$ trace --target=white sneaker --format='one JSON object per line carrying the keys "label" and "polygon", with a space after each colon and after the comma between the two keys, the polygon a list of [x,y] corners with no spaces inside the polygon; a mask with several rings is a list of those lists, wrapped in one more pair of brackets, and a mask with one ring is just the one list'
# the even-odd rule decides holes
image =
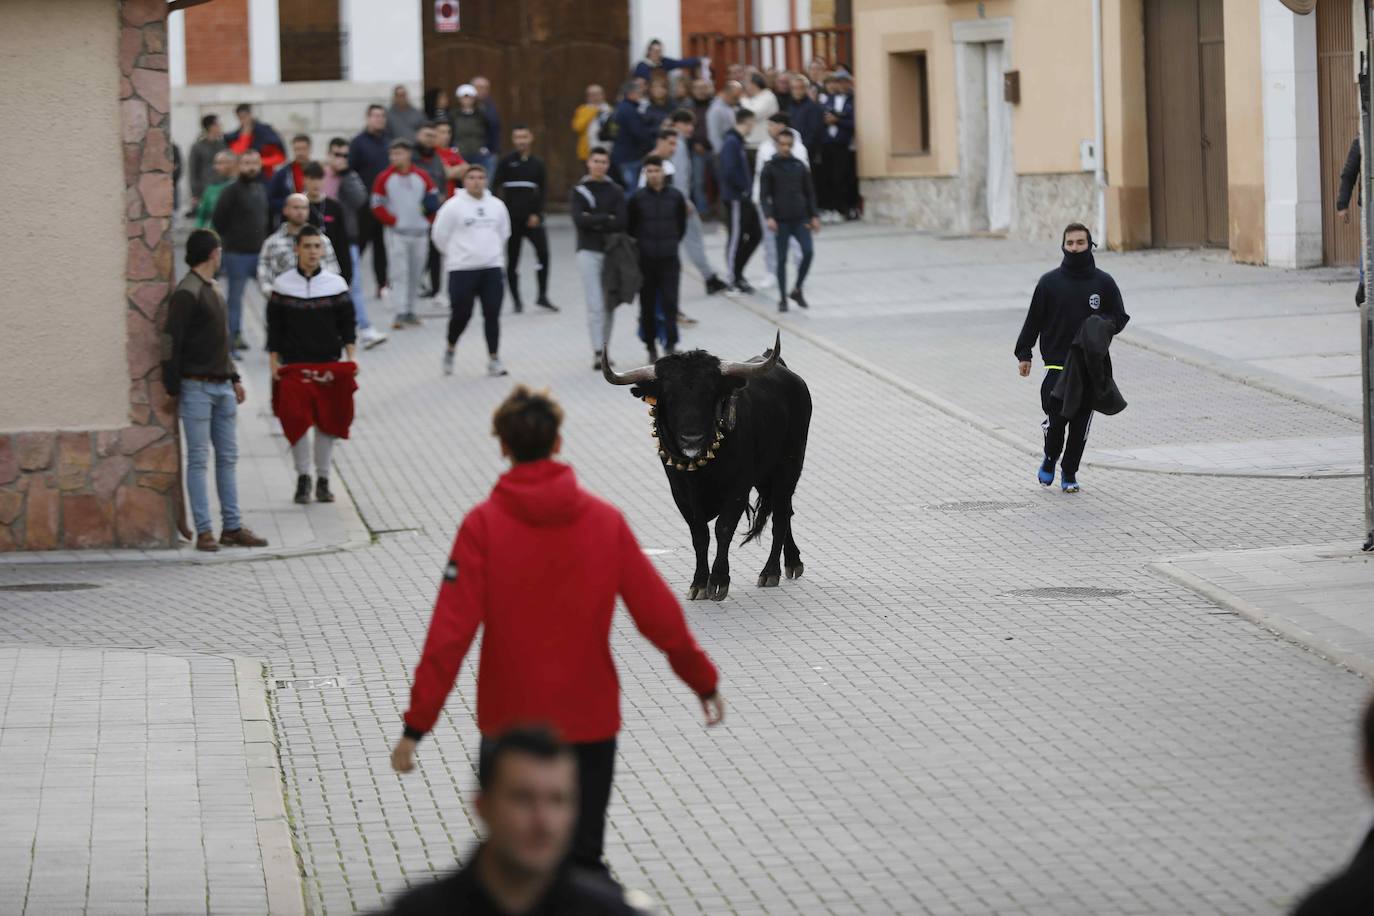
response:
{"label": "white sneaker", "polygon": [[379,331],[374,327],[371,326],[358,332],[358,339],[362,344],[365,349],[369,350],[383,343],[388,339],[388,335]]}
{"label": "white sneaker", "polygon": [[777,285],[777,281],[776,276],[772,274],[768,274],[757,284],[756,288],[765,290],[775,288]]}
{"label": "white sneaker", "polygon": [[487,373],[489,377],[501,377],[509,375],[498,357],[491,357],[488,364]]}

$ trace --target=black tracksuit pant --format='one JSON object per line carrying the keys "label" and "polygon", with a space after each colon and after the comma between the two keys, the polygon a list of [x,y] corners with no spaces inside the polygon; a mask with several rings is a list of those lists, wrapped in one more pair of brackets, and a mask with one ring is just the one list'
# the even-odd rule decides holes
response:
{"label": "black tracksuit pant", "polygon": [[640,296],[640,338],[647,345],[652,345],[657,335],[656,305],[661,305],[667,346],[675,348],[678,342],[678,328],[677,323],[680,277],[680,262],[678,257],[654,258],[641,255],[639,263],[642,277]]}
{"label": "black tracksuit pant", "polygon": [[[604,844],[605,822],[613,781],[617,739],[613,738],[604,741],[572,744],[572,749],[577,759],[579,795],[579,809],[569,858],[572,866],[609,875],[604,859]],[[485,761],[492,745],[490,740],[483,737],[478,755]]]}
{"label": "black tracksuit pant", "polygon": [[371,245],[373,249],[373,261],[375,278],[379,289],[387,285],[388,275],[388,265],[383,233],[385,227],[373,214],[369,208],[363,207],[359,214],[359,258]]}
{"label": "black tracksuit pant", "polygon": [[537,259],[537,272],[538,298],[541,302],[547,298],[549,263],[549,251],[546,231],[542,219],[538,226],[532,228],[527,225],[528,214],[513,214],[511,216],[511,233],[507,245],[507,280],[515,304],[520,305],[523,301],[520,295],[518,269],[523,240],[527,238],[533,243]]}
{"label": "black tracksuit pant", "polygon": [[745,266],[762,239],[762,227],[757,208],[751,200],[746,198],[728,202],[729,220],[729,234],[727,240],[726,259],[727,271],[734,282],[743,279]]}
{"label": "black tracksuit pant", "polygon": [[1061,414],[1062,400],[1052,397],[1051,393],[1063,371],[1057,368],[1047,370],[1041,389],[1041,402],[1046,418],[1042,425],[1044,433],[1044,454],[1052,463],[1059,460],[1062,452],[1061,477],[1076,481],[1076,476],[1085,448],[1092,417],[1091,407],[1084,410],[1074,417],[1065,417]]}
{"label": "black tracksuit pant", "polygon": [[489,355],[494,356],[499,353],[500,321],[500,309],[503,297],[502,275],[499,267],[482,269],[453,271],[449,273],[449,290],[451,313],[448,329],[447,340],[450,347],[454,346],[472,318],[475,302],[480,299],[486,342]]}

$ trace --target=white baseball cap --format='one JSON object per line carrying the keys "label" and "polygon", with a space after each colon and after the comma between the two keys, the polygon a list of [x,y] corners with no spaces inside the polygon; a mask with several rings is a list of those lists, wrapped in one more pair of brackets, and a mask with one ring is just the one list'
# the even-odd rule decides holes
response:
{"label": "white baseball cap", "polygon": [[465,83],[457,87],[456,93],[457,97],[470,96],[474,97],[478,95],[477,91],[472,84]]}

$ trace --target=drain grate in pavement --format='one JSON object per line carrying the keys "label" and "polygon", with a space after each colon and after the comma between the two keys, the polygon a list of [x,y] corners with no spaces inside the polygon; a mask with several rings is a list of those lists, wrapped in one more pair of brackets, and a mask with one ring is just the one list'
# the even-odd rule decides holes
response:
{"label": "drain grate in pavement", "polygon": [[346,687],[348,682],[346,678],[336,676],[294,679],[276,679],[275,684],[277,690],[293,690],[334,689]]}
{"label": "drain grate in pavement", "polygon": [[1047,587],[1043,588],[1021,589],[1009,591],[1007,595],[1016,597],[1058,599],[1086,599],[1119,597],[1129,594],[1128,590],[1121,589],[1094,587]]}
{"label": "drain grate in pavement", "polygon": [[926,508],[938,511],[961,512],[991,512],[1015,509],[1027,508],[1029,504],[1020,502],[994,501],[958,501],[931,505]]}
{"label": "drain grate in pavement", "polygon": [[89,590],[100,588],[99,584],[89,583],[71,582],[73,583],[26,583],[6,585],[0,585],[0,591],[11,592],[59,592]]}

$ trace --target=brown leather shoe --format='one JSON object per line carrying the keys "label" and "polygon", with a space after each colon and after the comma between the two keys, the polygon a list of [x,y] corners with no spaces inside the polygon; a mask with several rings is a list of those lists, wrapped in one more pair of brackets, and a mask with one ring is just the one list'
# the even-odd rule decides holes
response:
{"label": "brown leather shoe", "polygon": [[217,552],[220,548],[214,537],[213,532],[207,531],[198,533],[195,544],[195,549],[199,551],[210,552]]}
{"label": "brown leather shoe", "polygon": [[226,546],[253,547],[264,547],[268,545],[268,541],[264,538],[258,536],[245,526],[234,530],[227,530],[222,533],[219,544]]}

